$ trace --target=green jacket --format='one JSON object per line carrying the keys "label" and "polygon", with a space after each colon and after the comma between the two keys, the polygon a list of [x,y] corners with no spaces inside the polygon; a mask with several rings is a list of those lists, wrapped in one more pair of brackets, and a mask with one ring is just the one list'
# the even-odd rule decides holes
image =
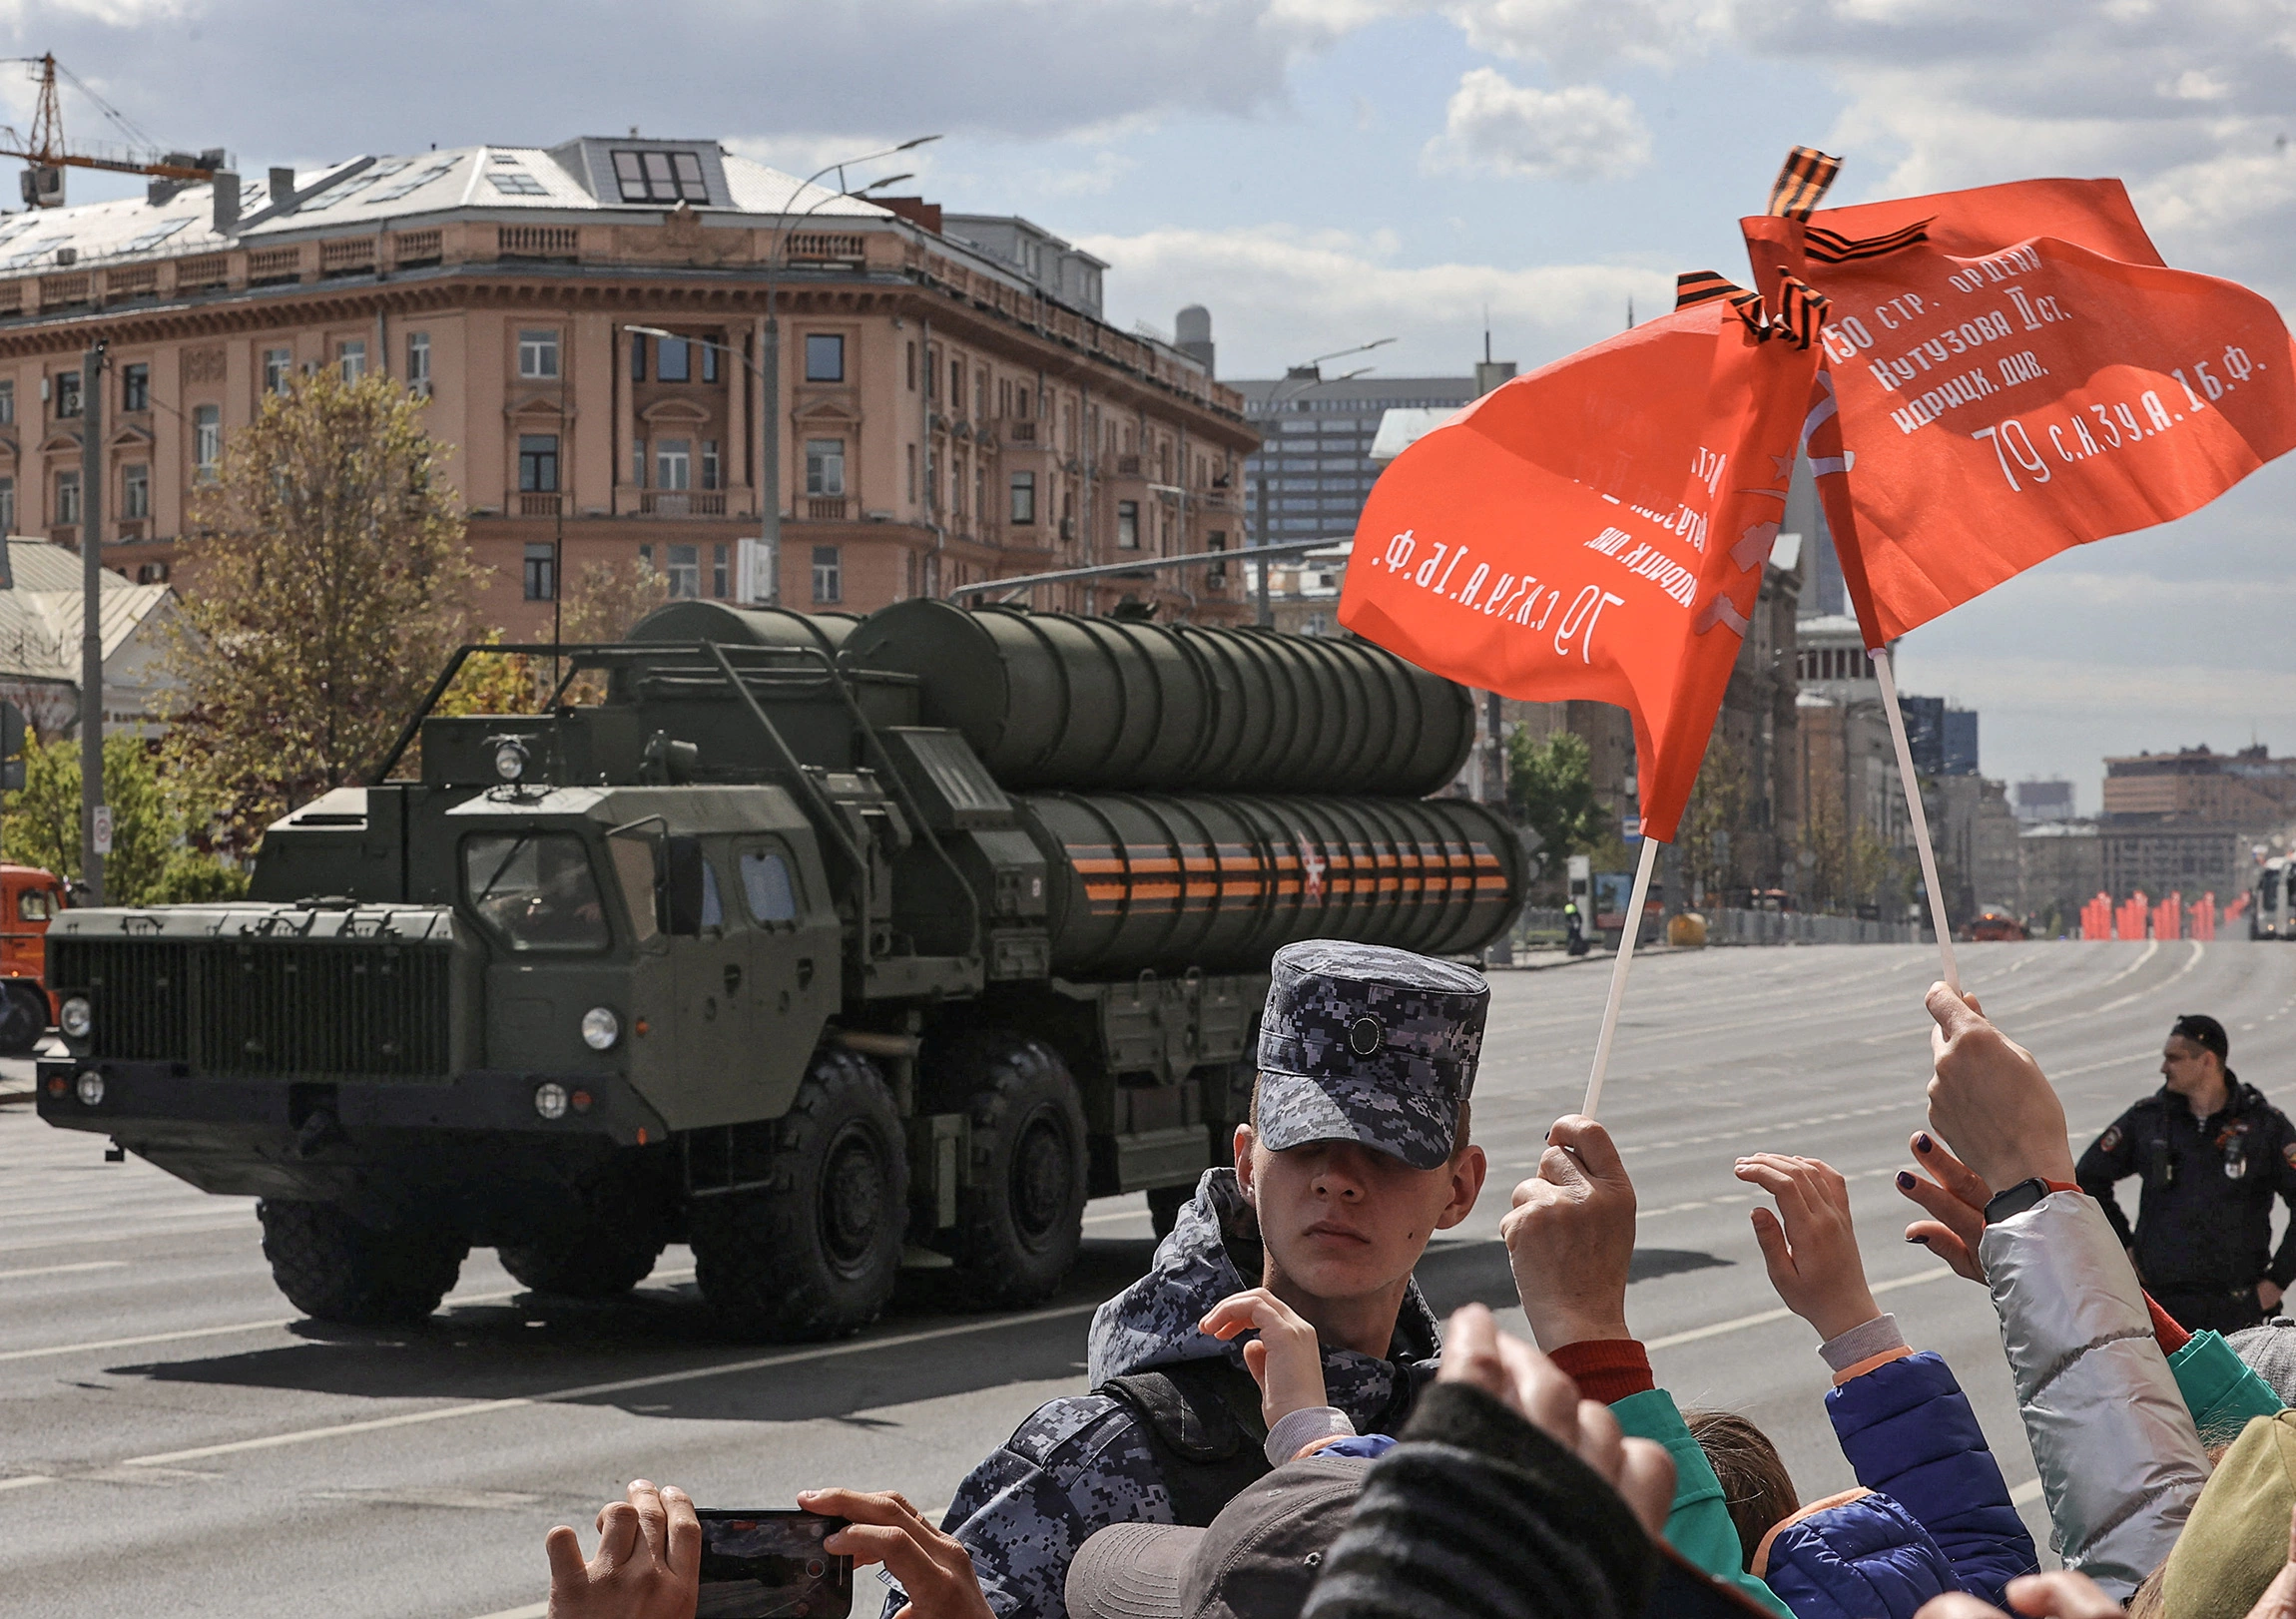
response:
{"label": "green jacket", "polygon": [[1682,1556],[1706,1573],[1734,1587],[1784,1619],[1795,1619],[1791,1611],[1762,1580],[1745,1571],[1739,1536],[1727,1509],[1723,1488],[1699,1444],[1686,1425],[1670,1392],[1661,1387],[1638,1392],[1614,1403],[1610,1407],[1625,1435],[1650,1439],[1662,1445],[1674,1460],[1677,1476],[1673,1502],[1664,1537]]}
{"label": "green jacket", "polygon": [[2196,1333],[2184,1347],[2168,1357],[2168,1363],[2205,1446],[2212,1449],[2232,1443],[2252,1417],[2277,1413],[2284,1408],[2280,1398],[2216,1332],[2207,1330]]}

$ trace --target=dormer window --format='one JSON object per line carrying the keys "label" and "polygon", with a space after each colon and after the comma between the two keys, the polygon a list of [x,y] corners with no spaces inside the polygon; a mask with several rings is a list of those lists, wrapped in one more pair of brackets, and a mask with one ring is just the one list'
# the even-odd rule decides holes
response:
{"label": "dormer window", "polygon": [[710,200],[698,155],[684,151],[649,151],[615,150],[612,157],[621,200],[629,203],[676,202],[706,203]]}

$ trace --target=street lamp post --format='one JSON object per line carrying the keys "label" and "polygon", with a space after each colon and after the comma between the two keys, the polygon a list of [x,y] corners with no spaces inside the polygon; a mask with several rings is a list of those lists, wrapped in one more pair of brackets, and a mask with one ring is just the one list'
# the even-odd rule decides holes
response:
{"label": "street lamp post", "polygon": [[[85,352],[80,380],[82,457],[79,535],[83,575],[82,687],[81,692],[82,869],[91,904],[104,902],[104,845],[109,843],[109,824],[103,797],[104,677],[101,611],[103,568],[101,556],[105,458],[102,437],[103,374],[107,356],[107,342],[99,337]],[[99,821],[107,834],[99,839]]]}
{"label": "street lamp post", "polygon": [[[784,222],[776,231],[765,263],[766,310],[759,364],[751,366],[760,377],[761,454],[759,488],[762,545],[775,572],[777,596],[781,547],[780,376],[776,272],[792,228],[835,197],[859,195],[846,189],[843,170],[916,148],[941,139],[938,134],[915,138],[882,151],[825,166],[795,186],[780,215]],[[839,191],[823,198],[792,223],[787,211],[805,189],[835,171],[839,176]],[[869,183],[862,193],[912,177],[904,174]]]}
{"label": "street lamp post", "polygon": [[[1375,349],[1396,340],[1390,336],[1323,355],[1287,369],[1286,376],[1271,392],[1265,414],[1269,432],[1273,430],[1284,403],[1301,389],[1324,382],[1320,367],[1325,361]],[[1270,543],[1270,486],[1275,442],[1264,433],[1256,493],[1257,515],[1253,549],[1258,550]],[[1261,628],[1274,627],[1267,558],[1255,559],[1257,622]],[[1371,367],[1363,367],[1331,380],[1342,381],[1364,374]]]}

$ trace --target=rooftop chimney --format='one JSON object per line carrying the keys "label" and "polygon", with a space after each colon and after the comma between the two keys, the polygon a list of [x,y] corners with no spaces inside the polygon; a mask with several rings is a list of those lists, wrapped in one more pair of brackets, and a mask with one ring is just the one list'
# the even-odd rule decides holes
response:
{"label": "rooftop chimney", "polygon": [[216,233],[227,236],[236,232],[240,214],[240,178],[237,173],[226,169],[218,169],[213,175],[213,222]]}
{"label": "rooftop chimney", "polygon": [[269,171],[269,189],[268,206],[276,207],[291,200],[295,191],[295,173],[292,168],[274,166]]}
{"label": "rooftop chimney", "polygon": [[1212,336],[1212,318],[1208,309],[1201,305],[1189,305],[1178,311],[1175,324],[1175,347],[1203,365],[1208,376],[1215,374],[1215,346]]}

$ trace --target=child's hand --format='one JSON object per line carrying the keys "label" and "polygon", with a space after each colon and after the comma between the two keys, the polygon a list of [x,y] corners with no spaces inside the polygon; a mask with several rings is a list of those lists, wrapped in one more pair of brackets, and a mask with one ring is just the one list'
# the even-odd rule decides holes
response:
{"label": "child's hand", "polygon": [[1880,1313],[1866,1282],[1843,1176],[1820,1160],[1761,1153],[1738,1161],[1736,1177],[1774,1195],[1780,1214],[1757,1208],[1751,1219],[1772,1283],[1785,1305],[1829,1340],[1876,1318]]}
{"label": "child's hand", "polygon": [[1221,1302],[1204,1318],[1199,1330],[1222,1342],[1256,1329],[1259,1339],[1243,1346],[1245,1364],[1262,1388],[1264,1418],[1271,1426],[1289,1412],[1328,1404],[1316,1330],[1264,1287],[1241,1292]]}

